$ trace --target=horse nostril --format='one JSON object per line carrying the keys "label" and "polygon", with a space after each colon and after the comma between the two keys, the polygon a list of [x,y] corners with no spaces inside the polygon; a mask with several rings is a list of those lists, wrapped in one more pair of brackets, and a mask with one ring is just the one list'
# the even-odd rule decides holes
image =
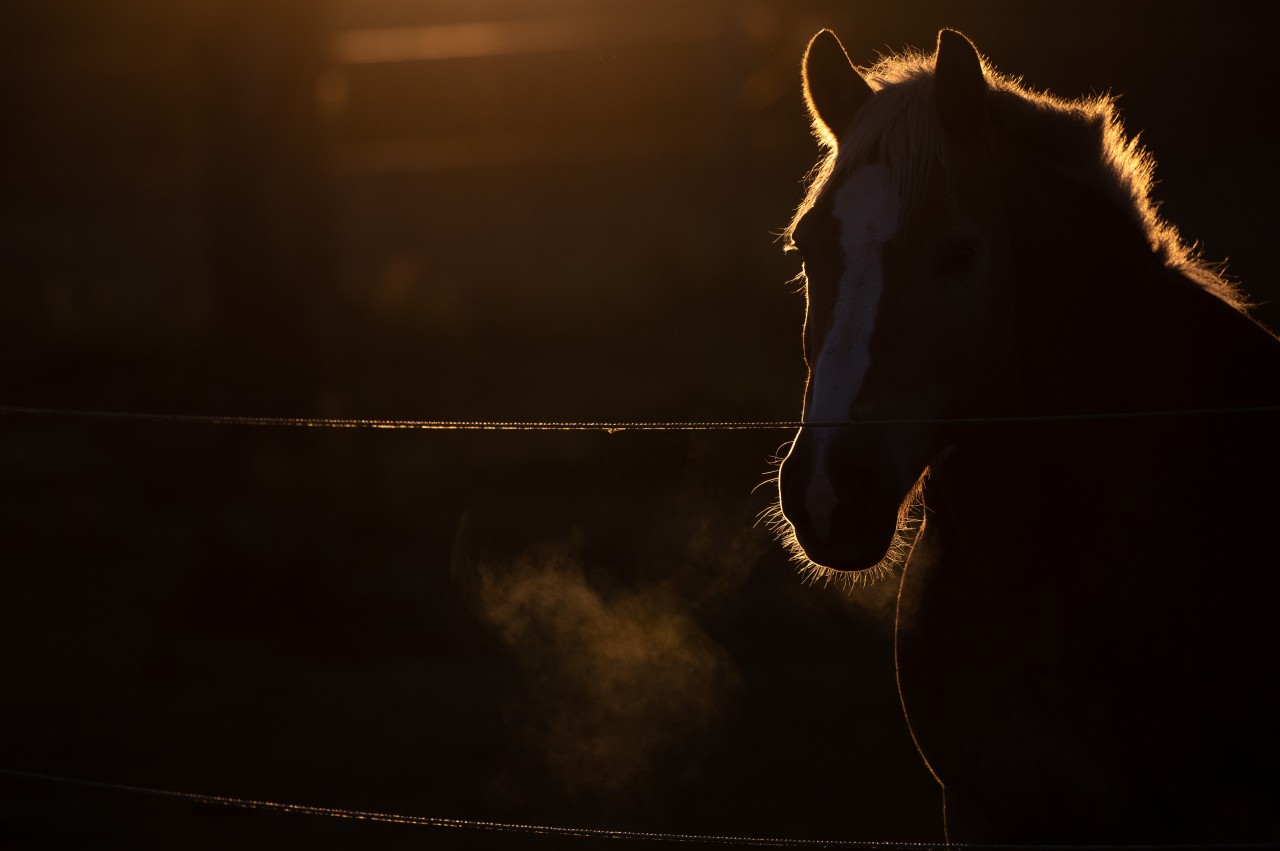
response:
{"label": "horse nostril", "polygon": [[870,493],[875,493],[878,477],[874,469],[866,464],[858,464],[851,458],[841,458],[848,452],[842,441],[834,440],[814,450],[809,443],[797,444],[781,465],[779,473],[779,493],[785,510],[791,517],[804,516],[812,518],[831,515],[839,505],[865,501]]}
{"label": "horse nostril", "polygon": [[804,496],[808,489],[812,470],[812,466],[801,462],[794,454],[785,459],[779,470],[779,496],[785,511],[791,511],[802,503]]}

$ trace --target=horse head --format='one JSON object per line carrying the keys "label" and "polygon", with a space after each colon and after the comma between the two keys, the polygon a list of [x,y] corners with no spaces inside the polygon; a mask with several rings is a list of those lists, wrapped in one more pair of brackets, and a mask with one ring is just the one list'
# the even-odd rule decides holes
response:
{"label": "horse head", "polygon": [[988,124],[989,85],[974,45],[957,32],[942,31],[935,54],[898,67],[899,79],[868,79],[853,66],[836,36],[825,29],[811,40],[803,62],[804,90],[816,135],[828,150],[787,233],[788,243],[802,256],[806,299],[804,350],[808,371],[802,423],[779,472],[779,525],[802,563],[819,572],[880,569],[900,552],[914,497],[929,468],[956,437],[943,420],[995,411],[1006,388],[1008,259],[1000,236],[1007,231],[998,189],[999,152]]}

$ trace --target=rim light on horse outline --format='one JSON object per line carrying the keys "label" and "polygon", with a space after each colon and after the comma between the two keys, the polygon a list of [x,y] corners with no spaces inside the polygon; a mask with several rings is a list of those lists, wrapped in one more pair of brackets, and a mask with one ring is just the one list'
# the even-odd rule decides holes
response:
{"label": "rim light on horse outline", "polygon": [[987,68],[966,37],[944,29],[933,54],[906,52],[859,72],[829,30],[814,36],[805,55],[803,82],[815,133],[826,150],[786,236],[803,257],[806,301],[804,422],[830,426],[800,428],[777,472],[778,501],[768,518],[810,576],[858,583],[903,565],[894,626],[898,691],[917,748],[943,789],[945,826],[950,841],[1083,843],[1280,840],[1275,770],[1280,754],[1269,668],[1280,651],[1273,605],[1280,596],[1280,556],[1273,531],[1280,467],[1271,418],[1239,415],[1160,422],[1089,417],[1108,411],[1275,406],[1280,350],[1276,337],[1246,316],[1239,294],[1159,217],[1149,197],[1153,161],[1121,128],[1109,97],[1070,101],[1032,92]]}

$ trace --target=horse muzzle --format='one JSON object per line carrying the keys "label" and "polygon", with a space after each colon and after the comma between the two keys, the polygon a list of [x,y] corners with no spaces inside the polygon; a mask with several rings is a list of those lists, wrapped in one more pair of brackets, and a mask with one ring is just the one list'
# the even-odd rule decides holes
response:
{"label": "horse muzzle", "polygon": [[898,512],[901,496],[882,473],[869,466],[841,462],[832,452],[815,450],[811,444],[798,440],[780,469],[779,487],[782,512],[791,526],[798,544],[808,559],[819,565],[840,571],[859,571],[874,567],[883,560],[892,544],[898,523]]}

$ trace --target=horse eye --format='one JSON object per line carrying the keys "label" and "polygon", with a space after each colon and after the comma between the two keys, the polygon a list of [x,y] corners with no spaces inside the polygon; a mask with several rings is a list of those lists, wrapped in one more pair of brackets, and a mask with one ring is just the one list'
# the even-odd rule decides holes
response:
{"label": "horse eye", "polygon": [[955,240],[943,246],[940,251],[936,254],[934,262],[934,271],[940,276],[952,278],[960,278],[970,272],[978,256],[978,246],[973,240]]}

